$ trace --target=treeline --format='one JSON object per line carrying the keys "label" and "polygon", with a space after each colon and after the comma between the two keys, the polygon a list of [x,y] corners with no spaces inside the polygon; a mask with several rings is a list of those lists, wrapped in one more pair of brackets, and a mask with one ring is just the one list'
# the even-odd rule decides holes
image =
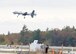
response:
{"label": "treeline", "polygon": [[58,29],[58,28],[50,30],[49,29],[48,27],[46,30],[47,31],[42,31],[39,29],[32,31],[31,31],[24,25],[21,31],[19,32],[21,33],[12,33],[8,32],[8,35],[3,35],[5,34],[0,35],[0,44],[8,44],[12,45],[17,44],[24,44],[25,45],[30,43],[34,41],[34,40],[38,40],[40,44],[41,43],[42,43],[54,46],[62,46],[60,45],[69,46],[76,46],[76,30],[74,26],[72,28],[69,26],[67,26],[62,29]]}

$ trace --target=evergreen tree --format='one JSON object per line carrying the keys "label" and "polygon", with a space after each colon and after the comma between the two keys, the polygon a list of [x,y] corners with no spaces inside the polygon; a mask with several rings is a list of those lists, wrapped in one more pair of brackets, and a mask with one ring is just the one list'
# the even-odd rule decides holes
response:
{"label": "evergreen tree", "polygon": [[27,44],[28,40],[28,37],[24,36],[26,35],[28,30],[26,26],[27,25],[24,25],[20,33],[21,37],[20,37],[19,41],[24,44]]}
{"label": "evergreen tree", "polygon": [[37,30],[33,32],[33,40],[38,40],[40,43],[40,30],[38,28]]}

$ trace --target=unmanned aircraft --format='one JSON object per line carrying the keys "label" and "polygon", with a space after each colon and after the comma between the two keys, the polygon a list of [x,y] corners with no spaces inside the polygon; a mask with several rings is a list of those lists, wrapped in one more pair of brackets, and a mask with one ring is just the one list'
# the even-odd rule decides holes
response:
{"label": "unmanned aircraft", "polygon": [[17,17],[20,15],[24,16],[24,20],[26,15],[30,15],[33,19],[34,16],[36,16],[35,11],[34,9],[31,13],[25,12],[24,13],[15,11],[14,13],[13,11],[13,14],[17,14]]}

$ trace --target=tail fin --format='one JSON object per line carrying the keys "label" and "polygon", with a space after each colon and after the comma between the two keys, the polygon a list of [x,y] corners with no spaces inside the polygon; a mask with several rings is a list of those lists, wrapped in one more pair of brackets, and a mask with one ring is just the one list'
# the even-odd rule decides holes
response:
{"label": "tail fin", "polygon": [[32,19],[34,16],[36,16],[35,11],[34,9],[31,14]]}

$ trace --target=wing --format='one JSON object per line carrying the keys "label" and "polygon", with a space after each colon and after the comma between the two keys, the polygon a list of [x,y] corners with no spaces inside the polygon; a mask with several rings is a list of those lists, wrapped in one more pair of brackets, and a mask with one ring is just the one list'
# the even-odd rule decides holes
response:
{"label": "wing", "polygon": [[24,13],[20,12],[15,11],[15,12],[12,13],[14,14],[18,14],[19,15]]}
{"label": "wing", "polygon": [[18,16],[17,17],[21,14],[22,15],[24,13],[15,11],[14,13],[13,11],[13,14],[17,14]]}

